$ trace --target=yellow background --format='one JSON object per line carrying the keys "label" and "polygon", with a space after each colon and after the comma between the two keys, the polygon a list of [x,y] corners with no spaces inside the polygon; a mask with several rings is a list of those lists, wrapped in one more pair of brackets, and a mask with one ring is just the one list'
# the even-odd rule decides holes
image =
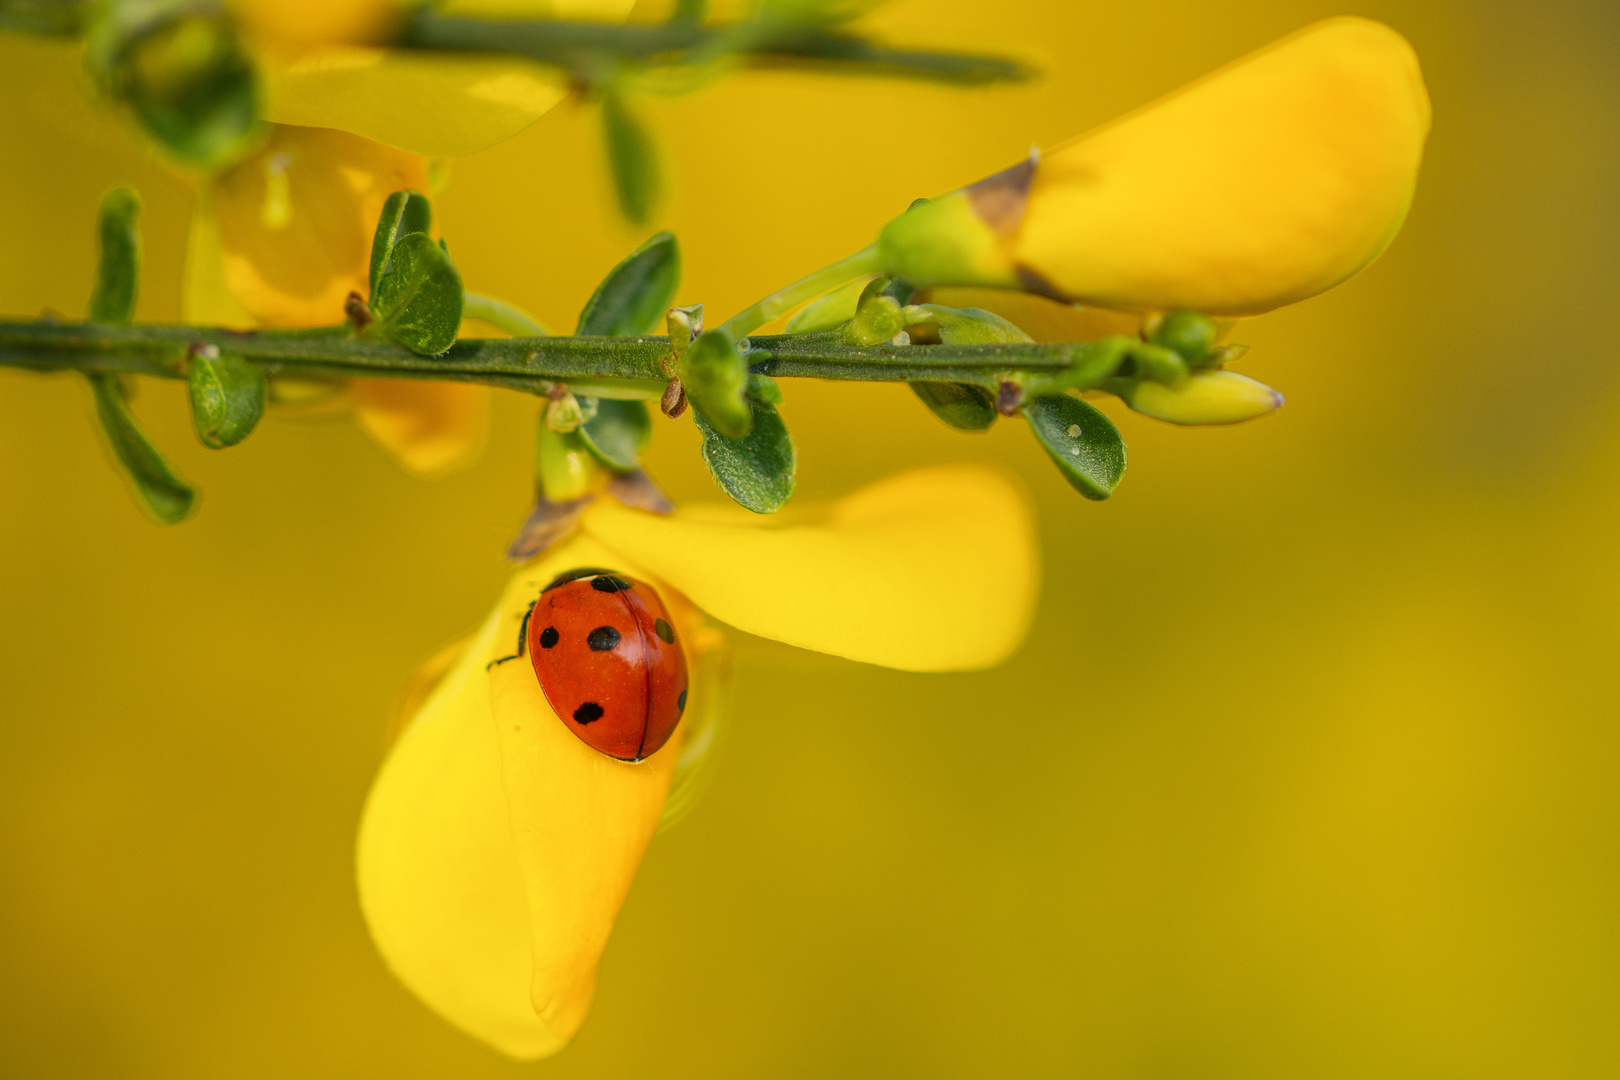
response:
{"label": "yellow background", "polygon": [[[533,403],[503,395],[489,452],[473,470],[428,483],[403,476],[352,425],[272,419],[241,448],[213,453],[191,437],[178,384],[146,384],[136,408],[204,499],[194,522],[164,530],[140,517],[96,441],[85,388],[73,379],[0,374],[0,1073],[8,1076],[319,1077],[922,1076],[1588,1078],[1620,1072],[1620,783],[1620,388],[1615,306],[1620,257],[1620,17],[1600,1],[1231,4],[901,0],[872,19],[893,39],[1014,51],[1046,66],[1039,85],[986,92],[758,74],[643,110],[661,127],[674,194],[663,216],[688,253],[681,298],[721,315],[863,243],[898,209],[1090,127],[1312,20],[1346,11],[1387,19],[1416,44],[1435,100],[1435,129],[1409,225],[1385,258],[1343,288],[1241,328],[1254,351],[1240,368],[1290,395],[1281,413],[1240,428],[1184,431],[1115,410],[1132,451],[1128,478],[1106,505],[1074,496],[1017,422],[976,438],[947,431],[902,389],[787,383],[785,414],[800,446],[802,494],[830,494],[914,463],[995,460],[1022,476],[1040,505],[1048,584],[1028,647],[1000,671],[956,676],[905,675],[747,643],[734,733],[713,790],[685,825],[655,841],[608,950],[595,1012],[571,1049],[541,1066],[513,1066],[449,1028],[392,981],[368,942],[352,893],[351,842],[394,692],[415,662],[477,622],[505,579],[500,551],[526,509]],[[87,99],[68,48],[0,37],[0,312],[81,314],[91,283],[94,206],[108,185],[132,181],[146,197],[144,319],[174,318],[189,193]],[[568,104],[510,143],[456,164],[439,210],[468,285],[523,303],[565,330],[600,275],[639,238],[613,219],[591,111]],[[714,498],[688,423],[660,424],[651,468],[679,500]],[[872,589],[995,589],[995,580],[871,581]]]}

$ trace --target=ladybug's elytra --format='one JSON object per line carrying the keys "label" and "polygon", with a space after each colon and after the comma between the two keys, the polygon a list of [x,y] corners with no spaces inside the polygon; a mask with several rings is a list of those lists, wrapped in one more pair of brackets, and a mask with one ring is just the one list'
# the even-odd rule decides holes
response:
{"label": "ladybug's elytra", "polygon": [[667,742],[681,719],[688,696],[687,663],[663,602],[651,587],[617,572],[586,567],[560,575],[545,588],[530,610],[521,636],[547,701],[566,725],[586,744],[614,758],[635,762],[650,756]]}

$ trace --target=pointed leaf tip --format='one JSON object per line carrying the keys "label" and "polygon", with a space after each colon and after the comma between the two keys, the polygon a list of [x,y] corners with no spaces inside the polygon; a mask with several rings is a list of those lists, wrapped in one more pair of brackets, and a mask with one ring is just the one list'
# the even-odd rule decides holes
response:
{"label": "pointed leaf tip", "polygon": [[632,336],[650,333],[660,324],[674,301],[681,277],[681,255],[676,237],[668,231],[654,235],[614,267],[601,282],[581,312],[576,332],[576,336]]}
{"label": "pointed leaf tip", "polygon": [[1108,498],[1123,476],[1126,466],[1126,447],[1117,429],[1104,413],[1073,396],[1036,398],[1023,407],[1023,411],[1035,435],[1069,483],[1086,498],[1100,500]]}

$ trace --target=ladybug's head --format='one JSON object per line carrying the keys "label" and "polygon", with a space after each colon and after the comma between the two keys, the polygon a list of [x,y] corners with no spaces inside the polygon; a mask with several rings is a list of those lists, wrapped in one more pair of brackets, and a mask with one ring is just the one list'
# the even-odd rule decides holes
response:
{"label": "ladybug's head", "polygon": [[624,575],[611,570],[595,567],[582,567],[560,573],[542,590],[542,594],[574,581],[584,578],[600,579],[601,583],[591,582],[596,591],[610,592],[622,591],[632,587],[629,581]]}

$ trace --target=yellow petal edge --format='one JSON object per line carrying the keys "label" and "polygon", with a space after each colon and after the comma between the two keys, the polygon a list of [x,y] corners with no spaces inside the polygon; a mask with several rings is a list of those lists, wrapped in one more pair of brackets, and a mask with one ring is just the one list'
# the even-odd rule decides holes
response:
{"label": "yellow petal edge", "polygon": [[834,504],[817,522],[763,526],[757,516],[729,507],[686,508],[669,518],[635,511],[605,499],[586,513],[582,526],[591,535],[674,586],[712,616],[741,630],[805,648],[904,670],[943,671],[987,668],[1004,661],[1023,642],[1033,610],[1040,569],[1032,509],[1025,492],[1000,471],[973,464],[915,470],[873,484]]}
{"label": "yellow petal edge", "polygon": [[887,272],[923,286],[1019,287],[1054,298],[1112,310],[1144,312],[1186,308],[1226,316],[1256,315],[1323,292],[1353,275],[1380,255],[1405,221],[1432,115],[1416,55],[1403,37],[1382,23],[1347,17],[1320,22],[1019,167],[911,209],[883,227],[877,246]]}
{"label": "yellow petal edge", "polygon": [[1353,275],[1381,254],[1405,220],[1432,114],[1416,55],[1403,37],[1383,24],[1360,18],[1338,18],[1313,25],[1049,154],[1037,169],[1014,258],[1069,298],[1106,307],[1138,310],[1180,308],[1230,315],[1257,314],[1320,293]]}
{"label": "yellow petal edge", "polygon": [[[515,136],[561,101],[569,91],[568,75],[556,68],[512,56],[432,53],[332,43],[318,48],[281,52],[267,49],[262,58],[269,119],[278,123],[341,129],[395,148],[433,157],[460,156],[480,151]],[[550,3],[530,0],[465,0],[437,6],[441,14],[508,18],[565,18],[620,21],[629,13],[633,0],[570,0]]]}

